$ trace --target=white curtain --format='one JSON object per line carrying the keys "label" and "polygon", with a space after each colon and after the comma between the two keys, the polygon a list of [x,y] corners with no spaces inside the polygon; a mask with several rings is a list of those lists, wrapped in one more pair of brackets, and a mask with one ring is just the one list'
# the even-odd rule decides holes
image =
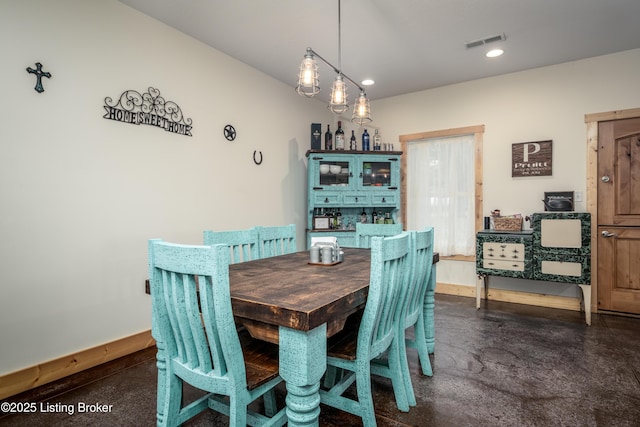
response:
{"label": "white curtain", "polygon": [[474,191],[475,187],[474,134],[441,138],[435,138],[408,142],[407,150],[407,229],[422,229],[429,226],[434,226],[434,248],[441,256],[462,255],[471,256],[475,254],[475,214]]}

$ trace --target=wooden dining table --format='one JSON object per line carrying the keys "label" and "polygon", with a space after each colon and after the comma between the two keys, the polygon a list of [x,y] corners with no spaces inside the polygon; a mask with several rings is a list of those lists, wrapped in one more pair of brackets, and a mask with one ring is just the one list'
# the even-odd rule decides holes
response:
{"label": "wooden dining table", "polygon": [[239,322],[246,326],[252,336],[279,344],[279,373],[286,383],[287,395],[286,401],[289,426],[317,426],[320,412],[318,391],[321,379],[326,369],[327,337],[341,330],[348,316],[364,307],[368,293],[370,269],[370,251],[366,249],[344,248],[344,262],[334,265],[309,265],[309,252],[306,251],[229,265],[230,291],[234,315]]}
{"label": "wooden dining table", "polygon": [[[279,371],[286,384],[287,393],[286,406],[289,426],[319,426],[320,402],[319,393],[320,381],[326,369],[327,338],[342,330],[348,317],[365,307],[369,287],[370,269],[370,249],[344,248],[344,261],[335,265],[315,265],[309,263],[309,252],[305,251],[229,265],[230,291],[234,315],[238,323],[244,325],[255,338],[279,344]],[[433,258],[433,267],[424,306],[424,315],[429,352],[433,352],[434,338],[434,314],[435,268],[439,258],[437,252]],[[150,293],[148,279],[145,292]]]}
{"label": "wooden dining table", "polygon": [[[340,331],[348,317],[365,306],[369,286],[370,268],[370,249],[344,248],[344,261],[335,265],[310,265],[308,251],[229,265],[230,290],[234,315],[239,323],[243,324],[254,337],[279,344],[279,373],[286,383],[287,395],[286,401],[289,426],[318,426],[320,410],[319,388],[321,379],[326,369],[327,338]],[[431,282],[435,284],[435,271]],[[432,316],[433,304],[429,307]]]}

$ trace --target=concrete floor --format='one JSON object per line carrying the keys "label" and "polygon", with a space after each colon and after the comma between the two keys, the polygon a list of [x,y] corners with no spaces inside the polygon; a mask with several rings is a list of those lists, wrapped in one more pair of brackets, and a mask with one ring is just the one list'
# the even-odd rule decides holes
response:
{"label": "concrete floor", "polygon": [[[418,405],[405,414],[397,411],[389,379],[375,378],[373,384],[378,426],[640,426],[640,319],[600,314],[594,315],[592,327],[584,325],[582,315],[578,312],[488,301],[480,310],[475,310],[475,301],[468,298],[436,295],[436,350],[432,360],[435,375],[431,378],[420,376],[416,354],[410,349],[410,362]],[[93,382],[83,385],[88,375],[43,387],[6,400],[37,402],[36,414],[0,415],[0,426],[155,426],[156,371],[154,350],[150,349],[114,362],[88,376]],[[322,406],[320,426],[361,426],[359,418]],[[209,411],[190,422],[188,426],[227,426],[228,418]],[[106,413],[78,413],[78,407],[97,403],[112,406]],[[55,412],[56,409],[73,408],[75,413]],[[60,390],[73,386],[74,380],[78,387],[60,394]],[[278,398],[283,405],[284,389],[279,389]],[[187,395],[196,395],[196,391],[189,389]]]}

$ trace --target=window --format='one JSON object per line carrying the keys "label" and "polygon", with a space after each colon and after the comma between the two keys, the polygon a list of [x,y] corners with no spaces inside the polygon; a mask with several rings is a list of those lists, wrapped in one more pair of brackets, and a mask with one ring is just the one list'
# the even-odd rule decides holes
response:
{"label": "window", "polygon": [[482,172],[482,140],[483,126],[472,127],[400,136],[403,155],[402,173],[403,177],[402,217],[407,229],[422,229],[428,226],[433,226],[435,230],[434,250],[442,256],[455,256],[464,259],[475,256],[475,231],[481,228]]}

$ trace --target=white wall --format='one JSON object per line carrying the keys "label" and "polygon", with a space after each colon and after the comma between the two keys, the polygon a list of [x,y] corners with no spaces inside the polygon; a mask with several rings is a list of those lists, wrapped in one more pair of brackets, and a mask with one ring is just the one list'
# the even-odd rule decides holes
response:
{"label": "white wall", "polygon": [[[640,48],[635,50],[454,85],[371,102],[372,115],[385,141],[398,141],[399,135],[485,124],[483,182],[484,217],[494,209],[500,209],[503,214],[521,213],[525,215],[544,210],[542,201],[545,191],[579,191],[586,196],[586,135],[585,114],[640,107],[640,80],[637,75],[640,68]],[[511,178],[511,145],[515,143],[553,139],[553,175],[549,177]],[[438,268],[438,282],[475,286],[475,269],[473,263],[450,261],[443,261]],[[544,293],[574,293],[578,287],[555,284],[553,289],[546,287]],[[500,286],[527,286],[532,289],[541,284],[522,281],[503,281],[491,279]],[[586,211],[586,202],[576,204],[576,211]],[[501,60],[508,60],[507,53]]]}
{"label": "white wall", "polygon": [[[1,72],[0,135],[0,258],[1,262],[0,333],[0,375],[150,329],[150,297],[143,292],[147,273],[147,239],[156,237],[184,243],[201,243],[203,229],[233,229],[259,225],[297,224],[300,249],[305,244],[306,160],[311,122],[327,123],[334,119],[321,102],[302,98],[289,87],[113,0],[11,0],[0,3],[0,68]],[[119,123],[102,118],[105,97],[116,98],[127,89],[145,92],[151,86],[160,90],[164,99],[176,102],[193,122],[193,137],[176,135],[157,128]],[[24,70],[40,61],[53,78],[43,79],[45,92],[39,94],[34,90],[35,78]],[[239,133],[235,143],[224,140],[222,127],[231,123]],[[251,158],[255,149],[263,152],[263,164],[257,167]]]}

